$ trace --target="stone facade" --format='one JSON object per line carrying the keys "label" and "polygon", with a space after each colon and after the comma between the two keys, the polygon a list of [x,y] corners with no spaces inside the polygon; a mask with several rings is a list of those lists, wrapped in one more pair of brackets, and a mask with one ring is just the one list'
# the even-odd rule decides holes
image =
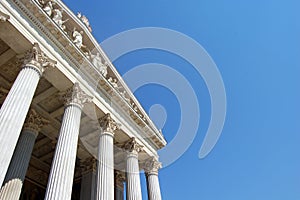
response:
{"label": "stone facade", "polygon": [[59,0],[2,0],[0,4],[0,122],[0,187],[0,199],[6,200],[23,199],[58,199],[105,200],[124,199],[124,189],[128,200],[142,200],[139,172],[145,169],[149,200],[161,200],[161,195],[158,178],[158,171],[161,165],[158,161],[157,151],[165,146],[166,142],[162,134],[155,126],[132,93],[93,36],[91,26],[87,18],[80,13],[76,15],[72,12]]}

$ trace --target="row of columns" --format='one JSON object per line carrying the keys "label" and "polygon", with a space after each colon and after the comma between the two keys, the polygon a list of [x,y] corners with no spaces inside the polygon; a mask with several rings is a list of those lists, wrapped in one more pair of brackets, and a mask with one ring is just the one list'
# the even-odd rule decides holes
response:
{"label": "row of columns", "polygon": [[[40,78],[47,67],[54,66],[56,62],[47,57],[41,50],[36,42],[32,49],[26,53],[21,70],[7,96],[0,110],[0,151],[2,155],[0,158],[0,185],[4,184],[0,191],[0,199],[15,200],[19,199],[22,186],[28,166],[35,141],[39,130],[49,122],[44,119],[33,110],[28,113],[32,99]],[[46,191],[45,200],[71,199],[72,187],[75,167],[78,139],[82,109],[86,103],[91,102],[92,98],[88,95],[75,83],[73,87],[67,90],[62,97],[65,103],[65,109],[49,177]],[[107,114],[98,120],[101,127],[98,152],[96,177],[82,177],[95,183],[96,188],[92,188],[91,199],[104,200],[112,200],[116,197],[123,198],[119,192],[115,197],[114,185],[114,156],[113,148],[115,131],[119,129],[119,125],[111,118],[110,114]],[[141,200],[142,196],[140,184],[138,154],[142,148],[134,138],[132,138],[122,146],[126,151],[127,200]],[[161,196],[159,186],[157,173],[153,164],[147,164],[145,170],[147,177],[149,200],[161,200]]]}

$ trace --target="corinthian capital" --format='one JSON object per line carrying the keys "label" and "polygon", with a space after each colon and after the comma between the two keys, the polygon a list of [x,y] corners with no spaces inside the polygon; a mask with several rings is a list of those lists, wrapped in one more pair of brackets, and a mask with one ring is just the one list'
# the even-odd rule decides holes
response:
{"label": "corinthian capital", "polygon": [[142,150],[143,146],[137,143],[136,139],[133,136],[131,139],[126,142],[123,146],[124,149],[129,152],[136,153],[140,152]]}
{"label": "corinthian capital", "polygon": [[124,186],[123,182],[124,183],[125,182],[126,178],[124,173],[120,171],[115,171],[115,182],[118,187],[123,188]]}
{"label": "corinthian capital", "polygon": [[9,18],[10,20],[10,16],[0,11],[0,22],[6,22]]}
{"label": "corinthian capital", "polygon": [[29,111],[26,119],[24,125],[24,129],[26,130],[30,130],[30,131],[35,133],[38,134],[42,127],[50,123],[49,122],[49,121],[45,119],[40,115],[33,109],[29,109],[31,110]]}
{"label": "corinthian capital", "polygon": [[55,67],[56,63],[57,62],[53,60],[48,57],[40,48],[38,44],[39,43],[34,43],[32,49],[28,51],[25,54],[23,59],[22,57],[23,63],[23,67],[33,66],[40,74],[41,76],[47,67]]}
{"label": "corinthian capital", "polygon": [[80,107],[81,108],[83,108],[84,104],[88,103],[92,101],[92,97],[88,95],[80,88],[78,83],[77,82],[72,86],[74,87],[69,88],[62,96],[62,98],[65,102],[65,106],[74,105],[76,105]]}
{"label": "corinthian capital", "polygon": [[81,172],[83,174],[85,174],[91,172],[96,172],[97,166],[97,160],[95,158],[91,157],[92,158],[88,158],[80,162]]}
{"label": "corinthian capital", "polygon": [[144,164],[144,168],[146,175],[150,175],[153,174],[157,175],[158,174],[158,170],[162,167],[161,163],[154,157],[151,157],[151,158],[147,160]]}
{"label": "corinthian capital", "polygon": [[105,114],[105,116],[99,119],[99,123],[103,131],[106,132],[115,133],[113,132],[117,130],[121,127],[120,126],[119,124],[115,122],[116,121],[112,119],[110,113],[106,113],[108,114]]}

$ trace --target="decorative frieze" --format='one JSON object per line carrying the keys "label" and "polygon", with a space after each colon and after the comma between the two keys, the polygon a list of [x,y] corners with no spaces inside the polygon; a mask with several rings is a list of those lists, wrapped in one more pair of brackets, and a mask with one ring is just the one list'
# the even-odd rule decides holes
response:
{"label": "decorative frieze", "polygon": [[73,42],[80,50],[82,47],[86,47],[83,45],[83,31],[78,31],[74,28],[72,34]]}
{"label": "decorative frieze", "polygon": [[52,20],[66,33],[66,26],[63,24],[69,20],[70,19],[63,20],[63,14],[62,16],[63,10],[64,9],[54,9],[53,11],[53,15]]}

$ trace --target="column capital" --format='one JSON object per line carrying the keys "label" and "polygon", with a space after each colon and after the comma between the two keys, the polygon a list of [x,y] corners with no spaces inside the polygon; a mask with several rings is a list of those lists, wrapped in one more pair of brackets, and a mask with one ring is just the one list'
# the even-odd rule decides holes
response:
{"label": "column capital", "polygon": [[65,103],[65,106],[74,105],[78,106],[81,110],[83,108],[84,104],[88,103],[92,101],[92,97],[88,95],[80,88],[79,83],[76,82],[71,88],[67,89],[67,91],[61,96]]}
{"label": "column capital", "polygon": [[155,174],[153,175],[158,175],[158,171],[162,166],[162,164],[154,157],[152,157],[148,159],[144,164],[144,170],[147,176],[150,175]]}
{"label": "column capital", "polygon": [[141,150],[142,151],[143,146],[138,143],[134,137],[133,137],[127,141],[123,146],[124,149],[130,153],[138,154]]}
{"label": "column capital", "polygon": [[46,68],[51,67],[55,67],[55,66],[57,62],[51,59],[41,50],[39,45],[38,43],[34,43],[31,49],[26,52],[24,56],[22,56],[21,60],[23,63],[23,68],[26,68],[31,67],[34,69],[42,76],[42,75]]}
{"label": "column capital", "polygon": [[114,134],[115,131],[120,129],[120,125],[117,123],[116,122],[116,121],[112,119],[110,113],[106,113],[108,114],[104,114],[106,115],[102,117],[98,120],[101,128],[102,128],[103,132],[109,132],[113,134]]}
{"label": "column capital", "polygon": [[39,131],[40,131],[42,127],[50,123],[49,122],[49,121],[45,119],[40,115],[33,109],[30,109],[27,115],[27,117],[23,126],[24,131],[25,130],[28,130],[36,134],[37,135]]}
{"label": "column capital", "polygon": [[80,166],[82,175],[92,171],[95,172],[96,172],[97,166],[97,160],[93,157],[89,157],[91,158],[88,158],[80,162]]}
{"label": "column capital", "polygon": [[0,12],[0,22],[6,22],[9,18],[10,20],[10,16],[6,14],[1,11]]}
{"label": "column capital", "polygon": [[125,174],[119,171],[115,171],[115,182],[116,186],[121,187],[119,188],[123,188],[124,187],[124,183],[126,179],[125,176]]}

